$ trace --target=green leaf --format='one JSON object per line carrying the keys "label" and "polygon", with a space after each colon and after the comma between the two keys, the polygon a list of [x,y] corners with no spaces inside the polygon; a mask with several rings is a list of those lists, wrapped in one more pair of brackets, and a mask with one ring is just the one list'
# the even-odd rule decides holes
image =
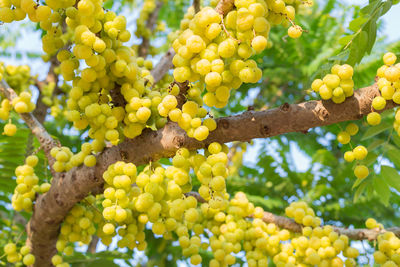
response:
{"label": "green leaf", "polygon": [[365,180],[361,179],[357,179],[354,183],[352,187],[352,191],[353,190],[358,186]]}
{"label": "green leaf", "polygon": [[367,148],[368,151],[372,151],[380,146],[385,143],[385,140],[380,139],[376,139],[378,140],[373,141]]}
{"label": "green leaf", "polygon": [[354,37],[354,35],[348,35],[341,37],[338,41],[339,44],[343,46],[347,45]]}
{"label": "green leaf", "polygon": [[400,192],[400,176],[397,171],[397,170],[389,166],[383,165],[381,167],[381,178],[385,180],[387,184],[395,189]]}
{"label": "green leaf", "polygon": [[[361,184],[360,185],[357,189],[354,195],[353,202],[357,202],[359,199],[361,195],[364,191],[366,187],[370,182],[370,179],[363,179],[365,180],[361,180]],[[359,180],[358,178],[357,180]]]}
{"label": "green leaf", "polygon": [[388,153],[386,153],[388,157],[391,161],[396,167],[400,168],[400,159],[399,154],[400,156],[400,150],[398,149],[392,149],[388,151],[386,152]]}
{"label": "green leaf", "polygon": [[363,164],[367,166],[368,166],[376,162],[376,158],[377,159],[379,155],[373,152],[369,152],[371,153],[368,153],[365,159],[361,161],[361,164]]}
{"label": "green leaf", "polygon": [[382,123],[376,126],[370,127],[365,133],[361,139],[361,141],[363,141],[375,136],[393,127],[392,124],[385,122]]}
{"label": "green leaf", "polygon": [[382,16],[388,12],[392,6],[392,1],[385,1],[383,4],[383,5],[381,9],[381,13],[380,15]]}
{"label": "green leaf", "polygon": [[349,25],[349,29],[353,31],[353,32],[357,32],[365,22],[367,22],[369,18],[367,17],[362,16],[360,17],[359,17],[351,21]]}
{"label": "green leaf", "polygon": [[367,44],[368,36],[367,32],[363,31],[361,31],[361,32],[357,34],[355,38],[354,38],[350,47],[350,54],[347,63],[353,66],[361,61],[362,58],[367,48]]}
{"label": "green leaf", "polygon": [[376,21],[371,21],[366,24],[365,29],[368,33],[368,37],[367,52],[368,54],[371,53],[371,52],[376,40],[377,28],[377,26]]}
{"label": "green leaf", "polygon": [[389,204],[390,192],[391,194],[390,189],[387,183],[381,177],[377,176],[375,176],[373,180],[373,183],[375,190],[383,204],[387,206]]}
{"label": "green leaf", "polygon": [[394,143],[396,146],[400,148],[400,137],[397,135],[392,135],[391,139]]}

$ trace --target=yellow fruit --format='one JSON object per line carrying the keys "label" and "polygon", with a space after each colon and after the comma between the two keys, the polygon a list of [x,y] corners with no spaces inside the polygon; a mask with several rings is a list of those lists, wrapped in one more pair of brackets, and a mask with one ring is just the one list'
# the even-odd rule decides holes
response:
{"label": "yellow fruit", "polygon": [[345,131],[340,132],[337,136],[337,140],[342,144],[348,144],[350,142],[351,138],[349,133]]}
{"label": "yellow fruit", "polygon": [[8,136],[12,136],[15,135],[16,131],[17,131],[17,127],[13,124],[9,123],[4,126],[3,134]]}
{"label": "yellow fruit", "polygon": [[367,177],[369,175],[369,171],[367,167],[364,165],[358,165],[354,170],[354,172],[355,176],[359,179],[363,179]]}
{"label": "yellow fruit", "polygon": [[291,26],[288,30],[288,36],[294,39],[295,39],[299,38],[302,34],[302,28],[300,26],[296,25],[295,26]]}

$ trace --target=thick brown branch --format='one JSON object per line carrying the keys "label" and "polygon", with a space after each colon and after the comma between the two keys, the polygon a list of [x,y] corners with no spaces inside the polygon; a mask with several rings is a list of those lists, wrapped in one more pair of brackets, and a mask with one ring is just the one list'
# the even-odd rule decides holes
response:
{"label": "thick brown branch", "polygon": [[[238,115],[217,119],[217,129],[210,133],[209,137],[205,140],[201,142],[188,137],[184,131],[176,123],[170,122],[163,128],[155,132],[147,129],[139,136],[134,139],[127,140],[118,146],[108,149],[101,154],[98,159],[104,167],[96,168],[96,172],[100,177],[105,167],[114,162],[122,159],[134,163],[138,165],[157,160],[163,157],[171,157],[181,147],[185,147],[192,150],[202,148],[213,142],[225,143],[235,141],[249,141],[255,138],[264,138],[292,132],[307,132],[310,128],[328,125],[340,122],[360,119],[371,111],[371,107],[372,99],[379,94],[379,90],[376,85],[357,90],[355,96],[348,98],[343,104],[336,104],[331,101],[310,101],[298,104],[285,104],[278,108],[264,111],[248,111]],[[386,109],[392,108],[396,105],[389,100]]]}
{"label": "thick brown branch", "polygon": [[[153,32],[156,25],[160,10],[163,4],[163,0],[162,2],[161,0],[156,2],[156,6],[155,9],[151,12],[149,16],[146,24],[146,28],[150,30],[151,34]],[[147,37],[143,36],[142,41],[142,42],[139,46],[138,51],[138,55],[141,57],[145,57],[148,55],[150,46],[150,39]]]}
{"label": "thick brown branch", "polygon": [[[40,143],[41,147],[44,151],[48,159],[49,162],[52,166],[54,159],[50,155],[50,151],[56,144],[56,143],[43,126],[36,118],[32,113],[21,113],[20,116],[25,122],[30,129],[32,133],[36,136]],[[4,79],[0,83],[0,91],[11,101],[18,96],[13,89],[8,85]]]}
{"label": "thick brown branch", "polygon": [[[193,150],[203,148],[212,142],[226,143],[233,141],[248,141],[255,138],[265,138],[291,132],[305,132],[310,128],[328,125],[340,122],[360,119],[371,111],[371,105],[373,98],[379,94],[378,86],[374,85],[356,91],[354,96],[349,98],[343,104],[335,104],[331,101],[311,101],[293,105],[286,104],[278,108],[264,111],[249,111],[239,115],[217,119],[217,129],[212,132],[206,140],[201,142],[188,137],[185,132],[175,123],[170,122],[163,128],[157,131],[153,131],[149,129],[144,130],[142,134],[134,139],[128,139],[119,145],[104,150],[97,158],[97,165],[92,168],[81,166],[61,175],[52,185],[51,189],[47,194],[40,196],[36,202],[35,211],[31,220],[28,234],[32,242],[34,252],[37,257],[38,266],[48,266],[52,255],[55,251],[55,244],[58,234],[59,226],[70,209],[91,192],[100,191],[103,183],[102,174],[110,164],[122,160],[139,165],[158,160],[163,157],[172,157],[181,146]],[[385,109],[393,108],[395,104],[389,100]]]}

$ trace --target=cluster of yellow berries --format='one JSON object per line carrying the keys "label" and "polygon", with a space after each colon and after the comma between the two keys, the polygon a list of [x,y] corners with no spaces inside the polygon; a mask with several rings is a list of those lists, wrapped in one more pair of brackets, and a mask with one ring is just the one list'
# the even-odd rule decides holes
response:
{"label": "cluster of yellow berries", "polygon": [[326,75],[323,79],[317,79],[313,81],[311,87],[314,91],[319,93],[322,99],[327,100],[332,99],[333,102],[338,104],[344,102],[346,98],[352,96],[354,92],[354,81],[352,80],[353,72],[353,67],[347,64],[341,65],[335,64],[331,69],[331,73]]}
{"label": "cluster of yellow berries", "polygon": [[[192,137],[200,141],[205,140],[208,136],[210,131],[215,130],[216,126],[215,120],[211,118],[207,118],[202,121],[202,118],[206,117],[208,113],[205,108],[201,107],[194,101],[188,101],[182,105],[182,109],[177,107],[178,103],[177,99],[173,93],[164,97],[162,101],[158,106],[158,111],[161,116],[166,117],[168,116],[171,121],[177,122],[180,127],[186,131],[189,137]],[[178,85],[173,85],[172,90],[178,88]]]}
{"label": "cluster of yellow berries", "polygon": [[35,199],[37,193],[46,193],[50,188],[50,183],[42,183],[39,187],[39,179],[34,172],[34,167],[38,164],[39,158],[35,155],[30,155],[25,160],[25,164],[16,168],[15,172],[17,185],[14,191],[12,198],[12,205],[15,210],[19,211],[24,210],[28,212],[32,211],[32,203]]}
{"label": "cluster of yellow berries", "polygon": [[228,147],[225,145],[221,145],[215,142],[209,145],[207,151],[208,157],[201,157],[200,155],[196,155],[196,164],[194,170],[198,179],[202,183],[198,190],[200,195],[209,202],[211,208],[218,210],[224,209],[224,207],[227,204],[225,200],[227,195],[226,188],[226,179],[228,176],[228,168],[227,170],[228,159],[227,155],[228,151]]}
{"label": "cluster of yellow berries", "polygon": [[32,112],[35,108],[35,104],[31,101],[32,97],[29,92],[23,90],[27,90],[31,82],[30,71],[29,67],[25,65],[19,66],[8,65],[4,67],[2,63],[0,65],[0,81],[4,78],[8,85],[18,92],[21,92],[18,97],[14,98],[11,103],[8,99],[4,99],[1,101],[0,114],[0,119],[5,121],[9,120],[9,122],[4,126],[3,133],[4,135],[11,136],[15,135],[17,129],[16,125],[12,124],[9,119],[10,112],[13,108],[17,113],[23,113]]}
{"label": "cluster of yellow berries", "polygon": [[149,39],[150,38],[152,34],[151,30],[147,26],[147,22],[150,15],[155,9],[156,7],[156,1],[154,0],[144,0],[143,3],[142,9],[138,18],[136,21],[136,26],[137,28],[135,34],[137,37],[141,37]]}
{"label": "cluster of yellow berries", "polygon": [[[62,255],[70,256],[74,253],[74,248],[73,244],[77,242],[88,245],[91,240],[93,235],[97,233],[96,225],[102,222],[102,216],[94,207],[96,199],[94,196],[90,195],[82,201],[74,206],[67,215],[60,229],[60,234],[57,241],[56,246],[57,251]],[[63,263],[62,256],[58,255],[54,255],[51,262],[56,266],[69,266],[69,263]]]}
{"label": "cluster of yellow berries", "polygon": [[[83,162],[87,167],[92,167],[96,165],[96,157],[91,154],[93,149],[93,145],[89,143],[84,143],[81,147],[81,151],[74,155],[72,151],[67,147],[55,147],[51,149],[50,153],[52,157],[56,160],[53,165],[52,168],[57,172],[69,171],[69,170],[82,164]],[[100,145],[100,146],[102,150],[102,146]]]}
{"label": "cluster of yellow berries", "polygon": [[[378,250],[376,250],[373,254],[374,259],[376,264],[379,264],[379,266],[388,267],[395,267],[400,265],[400,238],[396,236],[393,232],[387,231],[379,235],[377,239],[378,246]],[[372,229],[377,229],[384,230],[383,225],[378,223],[374,218],[370,218],[366,220],[366,224],[367,228]]]}
{"label": "cluster of yellow berries", "polygon": [[312,208],[309,207],[306,202],[293,202],[285,209],[285,213],[288,217],[292,218],[298,223],[308,227],[316,227],[321,225],[321,221],[320,218],[316,217],[316,216]]}
{"label": "cluster of yellow berries", "polygon": [[26,245],[22,246],[19,250],[19,253],[17,247],[15,243],[9,243],[4,246],[4,250],[6,257],[7,255],[7,260],[9,263],[16,264],[20,262],[27,266],[33,265],[35,262],[35,256],[29,252],[31,252],[31,251],[30,247]]}
{"label": "cluster of yellow berries", "polygon": [[[12,109],[12,105],[10,103],[8,99],[3,99],[1,103],[0,112],[0,119],[5,120],[5,121],[9,119],[9,114]],[[12,124],[10,119],[9,122],[6,124],[5,125],[3,130],[3,134],[9,136],[14,136],[16,133],[17,129],[16,125]]]}
{"label": "cluster of yellow berries", "polygon": [[26,113],[31,112],[35,109],[36,105],[32,102],[31,103],[32,95],[28,92],[24,91],[19,94],[19,96],[14,98],[11,103],[14,109],[17,113]]}
{"label": "cluster of yellow berries", "polygon": [[[102,238],[102,242],[107,245],[111,242],[113,237],[117,234],[123,238],[117,242],[119,247],[129,247],[130,249],[137,248],[143,251],[146,247],[144,229],[148,220],[154,223],[152,227],[156,227],[156,223],[162,206],[154,201],[160,201],[163,197],[165,191],[161,188],[162,177],[159,172],[163,168],[156,168],[151,177],[158,177],[150,181],[150,176],[151,168],[146,168],[137,176],[137,170],[135,165],[131,163],[117,162],[109,166],[107,170],[103,175],[105,182],[104,199],[102,203],[104,223],[99,228],[98,235]],[[142,216],[137,216],[138,212],[142,212]],[[115,229],[120,225],[120,229]],[[136,183],[136,187],[132,185]]]}
{"label": "cluster of yellow berries", "polygon": [[[383,59],[384,65],[380,67],[377,71],[378,80],[377,84],[382,95],[374,98],[372,102],[372,108],[375,110],[367,115],[367,120],[368,124],[372,125],[376,125],[380,124],[381,120],[381,115],[376,111],[382,111],[386,106],[386,102],[390,100],[397,104],[400,104],[400,63],[396,64],[397,58],[394,53],[389,52],[383,55]],[[397,132],[399,129],[399,122],[400,120],[396,113],[396,120],[394,123],[394,127]]]}
{"label": "cluster of yellow berries", "polygon": [[[13,99],[11,103],[8,99],[3,99],[1,103],[0,112],[0,119],[5,121],[9,120],[9,121],[4,127],[3,134],[8,136],[12,136],[16,134],[17,129],[16,125],[12,124],[9,119],[9,112],[13,109],[18,113],[23,113],[32,112],[35,108],[35,104],[31,102],[32,96],[29,92],[24,90],[29,90],[29,86],[32,82],[32,79],[30,75],[30,70],[29,66],[25,65],[18,66],[10,65],[4,66],[3,63],[0,63],[0,80],[4,79],[10,87],[14,89],[18,93],[19,91],[19,96]],[[2,7],[0,10],[5,8],[7,7]]]}
{"label": "cluster of yellow berries", "polygon": [[8,65],[4,66],[3,63],[0,63],[0,72],[9,86],[12,88],[18,93],[22,92],[23,91],[27,91],[32,83],[32,78],[30,72],[30,67],[27,65],[21,65],[17,66],[13,65]]}
{"label": "cluster of yellow berries", "polygon": [[[304,202],[293,202],[285,211],[287,216],[293,218],[296,222],[305,226],[302,230],[302,233],[292,238],[290,243],[282,245],[282,252],[273,258],[275,264],[290,263],[290,266],[296,266],[293,264],[301,262],[312,265],[325,266],[343,266],[344,264],[347,266],[356,266],[356,261],[354,260],[359,254],[358,250],[349,246],[349,241],[347,235],[340,235],[334,231],[333,226],[326,226],[320,227],[321,219],[315,215],[314,211]],[[342,258],[338,255],[343,252],[343,256],[348,257],[343,264]]]}
{"label": "cluster of yellow berries", "polygon": [[[366,147],[359,145],[353,149],[344,153],[344,157],[345,161],[349,162],[353,162],[355,160],[360,161],[365,159],[368,155],[368,151]],[[349,144],[351,140],[351,136],[357,135],[359,128],[355,123],[349,123],[344,131],[338,132],[337,139],[339,143],[344,144]],[[364,179],[369,175],[369,171],[368,167],[362,164],[358,164],[354,169],[355,176],[359,179]]]}
{"label": "cluster of yellow berries", "polygon": [[[172,61],[175,67],[173,74],[175,81],[182,83],[187,81],[196,82],[187,93],[187,99],[194,102],[201,107],[205,104],[210,107],[223,108],[229,100],[231,90],[239,88],[242,83],[256,83],[262,76],[262,71],[257,67],[257,63],[249,58],[255,54],[261,52],[268,47],[268,38],[271,24],[279,24],[287,20],[293,20],[295,16],[295,7],[291,5],[286,5],[284,1],[251,1],[236,0],[234,9],[223,16],[210,7],[204,7],[196,15],[191,7],[181,22],[181,30],[172,45],[176,53]],[[201,126],[202,116],[180,116],[179,112],[174,109],[174,114],[182,120],[182,125],[189,124],[184,128],[190,136],[200,140],[204,140],[212,129]],[[166,116],[168,109],[163,109],[160,114]],[[196,126],[188,127],[191,122]]]}

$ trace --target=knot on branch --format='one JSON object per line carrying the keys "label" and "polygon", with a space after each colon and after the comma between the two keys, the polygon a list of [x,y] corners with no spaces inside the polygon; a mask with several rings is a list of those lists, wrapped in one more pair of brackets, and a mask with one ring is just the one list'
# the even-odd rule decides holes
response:
{"label": "knot on branch", "polygon": [[184,137],[180,136],[175,136],[173,139],[173,144],[174,144],[176,148],[181,148],[184,144]]}
{"label": "knot on branch", "polygon": [[263,125],[262,127],[261,125],[260,131],[261,135],[262,135],[266,136],[270,134],[271,130],[269,126],[265,125]]}
{"label": "knot on branch", "polygon": [[218,123],[218,124],[222,126],[223,129],[227,129],[229,128],[229,124],[228,120],[224,119],[220,119]]}
{"label": "knot on branch", "polygon": [[290,109],[290,105],[288,103],[284,103],[284,104],[280,106],[280,110],[284,112],[288,112]]}

